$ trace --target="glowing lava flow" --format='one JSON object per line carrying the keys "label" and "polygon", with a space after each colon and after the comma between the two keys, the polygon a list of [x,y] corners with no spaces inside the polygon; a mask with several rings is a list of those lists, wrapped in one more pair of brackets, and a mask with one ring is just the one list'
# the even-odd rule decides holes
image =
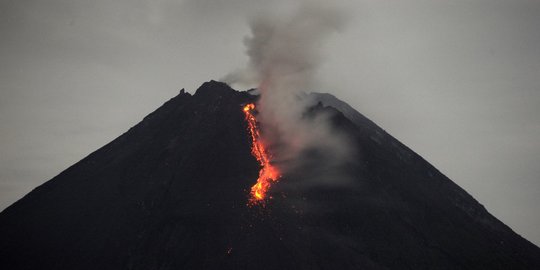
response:
{"label": "glowing lava flow", "polygon": [[253,155],[261,165],[257,182],[251,189],[251,194],[250,203],[253,204],[264,201],[267,192],[270,187],[271,183],[276,182],[280,176],[278,169],[271,164],[270,157],[266,148],[262,141],[256,119],[253,113],[255,109],[255,105],[252,103],[246,105],[243,109],[252,141],[251,151]]}

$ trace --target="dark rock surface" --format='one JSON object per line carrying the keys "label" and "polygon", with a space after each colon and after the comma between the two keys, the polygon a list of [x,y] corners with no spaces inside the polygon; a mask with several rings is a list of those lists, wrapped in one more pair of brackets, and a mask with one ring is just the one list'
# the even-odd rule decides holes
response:
{"label": "dark rock surface", "polygon": [[[258,175],[258,162],[251,156],[249,138],[241,107],[257,98],[245,92],[238,92],[222,83],[212,81],[203,84],[193,96],[183,91],[127,132],[58,175],[0,213],[0,269],[540,269],[540,249],[518,235],[487,212],[481,204],[424,160],[346,104],[330,95],[312,94],[321,104],[313,107],[310,113],[329,113],[334,126],[352,139],[357,156],[339,167],[324,167],[325,160],[314,158],[300,170],[287,174],[272,190],[273,198],[265,208],[246,206],[248,192]],[[305,184],[312,178],[332,180],[335,176],[350,179],[344,184]]]}

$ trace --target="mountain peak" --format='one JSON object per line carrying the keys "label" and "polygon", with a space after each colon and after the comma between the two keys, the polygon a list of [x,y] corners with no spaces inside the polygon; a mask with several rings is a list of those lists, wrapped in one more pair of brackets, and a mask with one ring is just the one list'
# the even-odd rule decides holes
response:
{"label": "mountain peak", "polygon": [[[210,81],[200,86],[193,97],[184,92],[167,102],[130,130],[55,177],[0,213],[0,269],[300,269],[540,269],[540,249],[518,235],[490,214],[472,197],[418,155],[345,103],[330,95],[314,94],[315,105],[309,114],[330,113],[335,128],[352,140],[351,150],[360,153],[344,167],[315,167],[328,161],[308,153],[311,163],[294,172],[287,172],[272,188],[269,202],[263,207],[247,206],[249,190],[259,174],[260,165],[252,154],[251,140],[242,105],[257,99],[247,92],[238,92],[222,82]],[[343,174],[351,181],[345,186],[327,185]],[[312,185],[314,177],[325,180],[326,184]]]}
{"label": "mountain peak", "polygon": [[212,96],[229,95],[237,92],[237,91],[233,89],[227,84],[223,82],[212,80],[209,81],[204,83],[196,90],[195,96],[204,96],[202,97]]}

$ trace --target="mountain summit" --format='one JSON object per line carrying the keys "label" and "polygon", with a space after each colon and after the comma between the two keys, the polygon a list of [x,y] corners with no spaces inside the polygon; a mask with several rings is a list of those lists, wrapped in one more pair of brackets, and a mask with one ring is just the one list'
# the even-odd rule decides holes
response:
{"label": "mountain summit", "polygon": [[[259,173],[260,165],[252,154],[249,130],[242,107],[257,100],[257,96],[237,91],[222,82],[211,81],[204,84],[192,95],[183,91],[122,135],[42,185],[0,213],[0,269],[540,269],[540,249],[518,235],[486,211],[482,205],[426,161],[348,105],[328,94],[309,94],[316,101],[305,116],[326,114],[335,128],[351,140],[355,158],[337,166],[325,166],[328,162],[314,153],[307,153],[308,161],[295,171],[283,174],[270,190],[271,199],[264,205],[247,204],[250,189]],[[342,183],[334,183],[333,178],[348,179]]]}

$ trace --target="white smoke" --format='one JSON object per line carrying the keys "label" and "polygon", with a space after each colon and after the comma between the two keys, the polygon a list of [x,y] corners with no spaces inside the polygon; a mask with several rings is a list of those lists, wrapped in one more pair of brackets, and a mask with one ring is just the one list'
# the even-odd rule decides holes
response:
{"label": "white smoke", "polygon": [[343,137],[332,131],[325,115],[320,115],[314,118],[305,116],[306,109],[309,103],[302,95],[312,89],[316,72],[322,60],[321,51],[324,40],[341,29],[345,22],[344,13],[337,8],[319,3],[311,2],[300,6],[293,12],[287,15],[277,14],[263,14],[252,19],[250,23],[251,35],[244,40],[249,58],[248,66],[244,69],[228,75],[223,79],[227,83],[237,85],[257,85],[261,95],[257,108],[259,112],[258,118],[263,129],[264,138],[274,149],[276,159],[284,164],[293,164],[304,151],[316,149],[320,150],[333,161],[341,160],[348,152],[348,148]]}

